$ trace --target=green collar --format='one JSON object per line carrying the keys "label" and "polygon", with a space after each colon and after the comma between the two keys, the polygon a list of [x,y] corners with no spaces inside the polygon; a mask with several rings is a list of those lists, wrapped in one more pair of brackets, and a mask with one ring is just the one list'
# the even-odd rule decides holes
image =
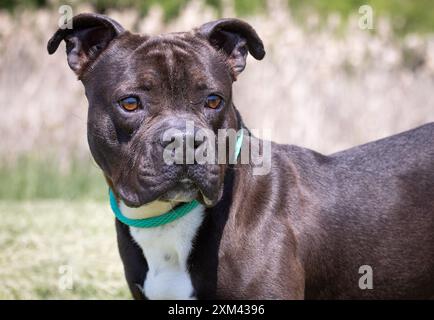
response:
{"label": "green collar", "polygon": [[[166,213],[153,217],[141,219],[131,219],[123,215],[119,207],[115,196],[112,190],[109,189],[110,204],[112,210],[119,221],[129,226],[140,228],[149,228],[161,226],[171,222],[180,218],[190,212],[198,206],[199,202],[196,200],[186,203],[175,208]],[[238,158],[241,148],[243,140],[243,130],[241,127],[236,143],[235,147],[234,160]]]}

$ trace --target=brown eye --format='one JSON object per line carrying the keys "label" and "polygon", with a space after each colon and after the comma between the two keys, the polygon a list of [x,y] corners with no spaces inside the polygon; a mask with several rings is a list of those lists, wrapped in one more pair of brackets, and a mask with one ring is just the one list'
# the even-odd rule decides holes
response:
{"label": "brown eye", "polygon": [[139,102],[137,98],[133,97],[126,97],[128,98],[121,99],[119,102],[120,106],[127,111],[134,111],[139,108]]}
{"label": "brown eye", "polygon": [[206,100],[206,106],[210,108],[214,109],[218,108],[221,104],[222,103],[222,99],[220,96],[216,95],[209,95]]}

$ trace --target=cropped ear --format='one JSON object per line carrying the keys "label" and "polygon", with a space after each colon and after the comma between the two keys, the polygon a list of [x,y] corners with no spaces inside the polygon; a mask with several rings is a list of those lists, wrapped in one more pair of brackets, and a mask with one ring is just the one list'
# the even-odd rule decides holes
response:
{"label": "cropped ear", "polygon": [[237,19],[221,19],[219,20],[207,23],[198,28],[196,32],[207,39],[213,47],[222,52],[227,56],[227,60],[230,66],[234,80],[244,69],[246,64],[247,52],[249,52],[255,59],[260,60],[265,56],[265,52],[263,44],[253,27],[241,20]]}
{"label": "cropped ear", "polygon": [[72,29],[58,29],[49,41],[47,47],[49,54],[53,54],[57,49],[61,41],[64,40],[66,44],[67,61],[71,69],[79,76],[88,64],[95,60],[99,55],[108,45],[112,40],[124,31],[123,27],[117,22],[104,15],[89,13],[85,13],[73,17],[72,22]]}

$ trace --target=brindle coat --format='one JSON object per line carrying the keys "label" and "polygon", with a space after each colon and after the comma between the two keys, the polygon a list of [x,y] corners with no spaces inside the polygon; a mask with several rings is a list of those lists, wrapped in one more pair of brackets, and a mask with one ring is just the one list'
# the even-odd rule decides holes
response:
{"label": "brindle coat", "polygon": [[[89,103],[88,138],[92,154],[118,197],[130,206],[139,206],[156,198],[164,192],[176,187],[181,178],[188,176],[212,203],[206,210],[205,219],[196,237],[189,261],[189,268],[197,298],[335,299],[346,298],[434,298],[434,124],[429,124],[391,137],[327,156],[297,146],[272,144],[272,166],[269,175],[252,175],[253,164],[168,166],[161,161],[161,133],[169,127],[182,127],[181,120],[193,120],[200,129],[246,128],[232,102],[232,84],[245,65],[247,51],[257,59],[262,59],[265,53],[262,42],[251,26],[237,19],[225,19],[209,23],[190,32],[151,36],[136,35],[124,30],[118,23],[102,15],[84,14],[74,17],[74,30],[59,30],[48,43],[48,51],[53,54],[63,39],[67,44],[68,63],[84,84]],[[137,285],[143,283],[147,268],[142,252],[132,239],[126,226],[117,221],[118,244],[128,283],[135,299],[142,297]],[[143,105],[134,115],[121,112],[115,103],[121,98],[133,94],[139,98]],[[373,267],[373,290],[360,290],[358,283],[362,264]],[[202,101],[208,94],[217,92],[225,101],[218,110],[204,109]]]}

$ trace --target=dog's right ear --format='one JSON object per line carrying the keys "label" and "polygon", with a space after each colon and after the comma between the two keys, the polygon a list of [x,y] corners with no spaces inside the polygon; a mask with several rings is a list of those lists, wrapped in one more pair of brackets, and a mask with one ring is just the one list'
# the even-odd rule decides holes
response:
{"label": "dog's right ear", "polygon": [[61,41],[64,40],[66,44],[67,61],[71,69],[79,76],[87,66],[96,59],[99,55],[115,37],[124,32],[123,27],[117,22],[104,15],[89,13],[85,13],[73,17],[72,22],[72,29],[58,29],[49,41],[47,47],[49,54],[53,54],[57,49]]}

